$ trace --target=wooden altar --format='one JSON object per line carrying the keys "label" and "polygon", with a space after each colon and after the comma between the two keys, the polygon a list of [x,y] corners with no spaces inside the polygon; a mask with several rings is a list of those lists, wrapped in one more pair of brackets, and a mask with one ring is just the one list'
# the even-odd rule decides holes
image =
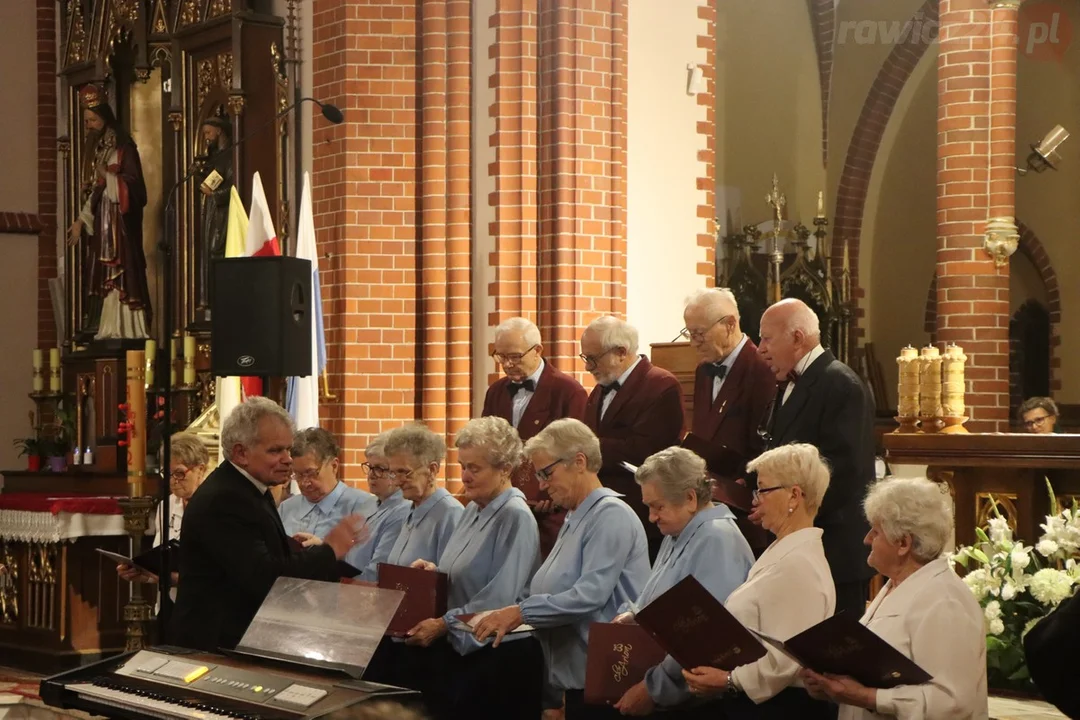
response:
{"label": "wooden altar", "polygon": [[1013,528],[1017,538],[1033,544],[1041,533],[1040,525],[1050,510],[1046,479],[1050,481],[1060,504],[1071,505],[1074,500],[1080,500],[1080,435],[980,434],[919,434],[890,434],[885,436],[886,460],[892,465],[928,466],[927,475],[937,481],[948,483],[956,502],[956,544],[972,544],[975,540],[975,527],[985,527],[994,502]]}

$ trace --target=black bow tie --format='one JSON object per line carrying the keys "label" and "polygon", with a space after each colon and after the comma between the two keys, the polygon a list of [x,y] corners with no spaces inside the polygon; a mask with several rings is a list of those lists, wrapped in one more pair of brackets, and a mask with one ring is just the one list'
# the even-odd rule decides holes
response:
{"label": "black bow tie", "polygon": [[603,400],[609,393],[618,391],[621,387],[621,383],[617,380],[608,385],[601,385],[601,400]]}
{"label": "black bow tie", "polygon": [[514,382],[510,382],[507,386],[507,390],[511,397],[511,398],[515,397],[517,393],[523,389],[531,392],[535,390],[535,382],[531,379],[527,379],[520,383]]}
{"label": "black bow tie", "polygon": [[728,367],[721,363],[711,363],[704,366],[704,368],[706,373],[714,378],[722,380],[725,378],[728,371]]}
{"label": "black bow tie", "polygon": [[785,380],[789,383],[796,383],[799,377],[799,375],[793,370],[787,374]]}

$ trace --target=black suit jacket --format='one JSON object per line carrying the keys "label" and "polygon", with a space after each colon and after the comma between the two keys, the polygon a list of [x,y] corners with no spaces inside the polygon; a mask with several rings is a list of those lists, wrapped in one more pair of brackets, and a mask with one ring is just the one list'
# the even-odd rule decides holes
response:
{"label": "black suit jacket", "polygon": [[777,393],[770,428],[769,448],[791,443],[808,443],[817,447],[831,469],[830,483],[814,524],[823,529],[824,550],[836,583],[854,582],[872,576],[873,572],[867,564],[868,550],[863,541],[869,527],[861,507],[868,487],[875,477],[875,461],[873,431],[874,410],[869,391],[860,377],[826,349],[799,377],[787,402],[780,404],[786,386],[782,383]]}
{"label": "black suit jacket", "polygon": [[602,420],[599,413],[602,407],[601,386],[596,386],[590,394],[585,411],[585,422],[597,435],[600,441],[603,463],[599,476],[603,485],[625,495],[625,501],[639,514],[650,540],[656,542],[661,533],[648,518],[648,510],[641,500],[641,492],[632,473],[621,467],[623,461],[638,467],[649,456],[661,450],[679,444],[684,420],[681,385],[669,371],[651,365],[648,358],[643,357],[622,388],[618,390]]}
{"label": "black suit jacket", "polygon": [[209,651],[236,646],[277,578],[283,576],[332,581],[338,580],[336,556],[329,546],[319,545],[294,554],[291,550],[278,512],[230,462],[224,461],[201,485],[188,503],[183,518],[176,606],[174,610],[172,644]]}
{"label": "black suit jacket", "polygon": [[1080,657],[1075,650],[1080,644],[1080,595],[1075,595],[1061,602],[1058,608],[1037,623],[1024,639],[1026,663],[1032,679],[1044,697],[1070,718],[1080,717],[1080,695],[1076,690],[1077,679],[1080,675]]}
{"label": "black suit jacket", "polygon": [[[533,395],[522,416],[517,428],[522,441],[528,441],[555,420],[567,418],[582,420],[587,399],[587,393],[577,380],[554,367],[545,357],[543,369]],[[492,384],[487,391],[481,416],[499,416],[512,424],[513,410],[513,399],[507,390],[510,380],[504,376]],[[553,547],[565,518],[565,510],[561,509],[536,514],[540,535],[542,557],[546,558]],[[530,506],[535,506],[537,502],[550,499],[548,494],[540,488],[532,464],[526,461],[515,470],[512,478],[514,486],[522,490]]]}

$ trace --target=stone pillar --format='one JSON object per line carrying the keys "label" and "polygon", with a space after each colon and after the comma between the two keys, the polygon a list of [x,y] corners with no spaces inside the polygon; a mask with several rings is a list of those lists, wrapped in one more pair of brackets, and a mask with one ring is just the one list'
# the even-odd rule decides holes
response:
{"label": "stone pillar", "polygon": [[938,165],[937,338],[940,343],[962,345],[969,357],[967,402],[970,416],[969,431],[1007,431],[1009,414],[1008,373],[1009,272],[1006,236],[1015,232],[1013,185],[1015,138],[1016,29],[1018,1],[999,2],[992,6],[984,0],[941,0],[938,72]]}

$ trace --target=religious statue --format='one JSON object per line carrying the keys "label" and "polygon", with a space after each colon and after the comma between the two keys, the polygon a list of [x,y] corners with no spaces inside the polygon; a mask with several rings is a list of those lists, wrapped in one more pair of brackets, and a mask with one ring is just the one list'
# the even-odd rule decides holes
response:
{"label": "religious statue", "polygon": [[84,289],[87,302],[83,328],[94,333],[94,339],[148,337],[152,316],[143,245],[142,222],[147,196],[138,150],[131,136],[119,124],[102,88],[88,84],[79,92],[86,137],[82,191],[82,205],[78,217],[68,230],[69,245],[76,245],[85,236],[82,252]]}
{"label": "religious statue", "polygon": [[199,257],[199,278],[197,300],[197,309],[205,319],[209,319],[212,305],[212,293],[210,270],[212,260],[224,257],[233,174],[233,163],[231,137],[231,125],[225,116],[213,115],[204,121],[201,128],[206,154],[201,160],[202,171],[199,176],[202,199],[201,224],[201,253]]}

